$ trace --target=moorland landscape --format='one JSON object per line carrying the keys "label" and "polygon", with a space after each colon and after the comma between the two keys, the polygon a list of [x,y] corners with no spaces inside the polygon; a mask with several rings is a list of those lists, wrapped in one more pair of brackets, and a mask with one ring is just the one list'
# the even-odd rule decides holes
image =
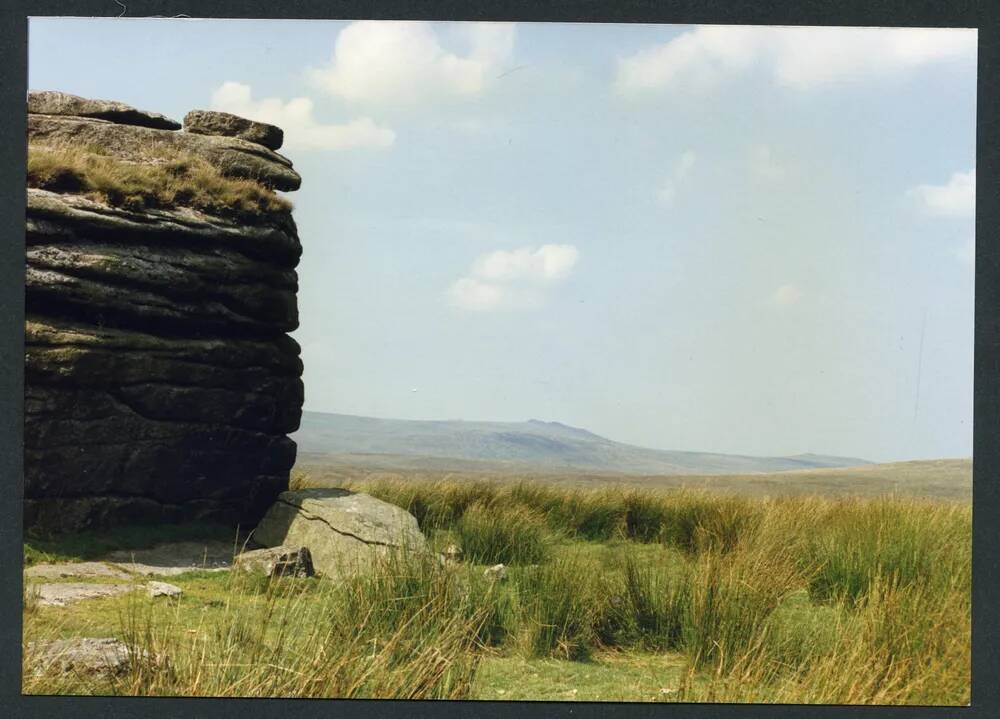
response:
{"label": "moorland landscape", "polygon": [[[117,636],[130,660],[116,672],[67,671],[50,658],[57,673],[26,673],[25,691],[155,695],[452,698],[534,700],[925,704],[968,703],[971,558],[971,462],[962,459],[735,475],[628,475],[512,470],[509,463],[414,455],[307,453],[291,476],[292,490],[349,488],[410,512],[428,542],[426,551],[389,554],[351,579],[235,570],[248,538],[220,524],[151,525],[64,537],[30,539],[26,545],[26,577],[48,590],[85,581],[116,588],[112,594],[61,604],[58,595],[26,594],[25,635],[29,648],[78,636]],[[167,599],[150,590],[165,574],[180,597]],[[25,655],[26,672],[39,661],[29,650]]]}
{"label": "moorland landscape", "polygon": [[974,243],[975,30],[386,22],[191,23],[151,20],[131,24],[45,17],[32,21],[30,85],[27,98],[22,693],[40,695],[959,705],[970,703],[972,474],[972,318]]}

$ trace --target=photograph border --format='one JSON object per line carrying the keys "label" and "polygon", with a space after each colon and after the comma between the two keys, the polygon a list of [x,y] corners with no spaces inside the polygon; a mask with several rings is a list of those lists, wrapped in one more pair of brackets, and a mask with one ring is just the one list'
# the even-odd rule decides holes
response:
{"label": "photograph border", "polygon": [[[0,606],[6,619],[0,625],[0,715],[19,717],[69,716],[164,717],[212,715],[218,719],[252,716],[328,716],[332,710],[342,717],[454,717],[474,714],[482,719],[513,716],[634,717],[810,717],[1000,717],[1000,627],[995,608],[1000,592],[1000,454],[1000,344],[1000,223],[998,104],[1000,100],[1000,2],[937,2],[813,0],[763,3],[741,0],[482,0],[418,2],[414,0],[334,1],[215,0],[202,2],[109,0],[9,0],[0,12],[0,89],[6,114],[0,133],[0,174],[3,184],[1,219],[5,241],[0,245],[0,326],[4,335],[0,350],[0,476],[6,479],[0,498],[0,534],[4,580],[0,585]],[[26,160],[27,18],[31,16],[352,19],[473,20],[630,23],[970,27],[979,29],[977,92],[977,170],[973,483],[973,571],[972,704],[971,708],[878,706],[591,703],[460,701],[216,699],[190,698],[30,697],[21,696],[21,655],[24,339],[24,171]]]}

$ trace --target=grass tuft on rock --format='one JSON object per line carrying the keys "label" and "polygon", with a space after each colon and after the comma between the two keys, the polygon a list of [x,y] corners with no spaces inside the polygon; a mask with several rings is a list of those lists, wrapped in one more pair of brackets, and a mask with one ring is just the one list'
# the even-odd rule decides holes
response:
{"label": "grass tuft on rock", "polygon": [[246,218],[273,213],[289,213],[292,208],[291,203],[268,188],[250,179],[223,176],[216,167],[204,159],[189,153],[167,150],[150,163],[133,163],[106,156],[99,147],[56,144],[28,143],[27,187],[82,195],[111,206],[133,211],[187,207],[217,215]]}

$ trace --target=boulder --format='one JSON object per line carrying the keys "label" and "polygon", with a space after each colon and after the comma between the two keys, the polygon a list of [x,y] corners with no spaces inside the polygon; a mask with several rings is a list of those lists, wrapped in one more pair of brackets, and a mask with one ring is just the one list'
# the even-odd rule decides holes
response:
{"label": "boulder", "polygon": [[53,115],[29,114],[27,125],[28,140],[33,143],[100,147],[102,154],[125,162],[142,163],[155,163],[178,153],[187,153],[201,157],[213,165],[225,176],[252,179],[268,187],[284,191],[297,190],[301,184],[301,178],[288,159],[260,145],[236,138],[171,131],[115,123],[97,119]]}
{"label": "boulder", "polygon": [[177,130],[181,128],[181,124],[160,114],[139,110],[124,103],[112,101],[89,99],[57,91],[36,91],[28,93],[27,107],[28,113],[96,118],[116,123],[166,130]]}
{"label": "boulder", "polygon": [[317,573],[327,576],[346,576],[370,570],[375,563],[400,552],[424,552],[428,546],[414,517],[403,509],[365,494],[336,488],[330,489],[308,489],[282,492],[252,533],[252,540],[267,547],[286,545],[309,547]]}
{"label": "boulder", "polygon": [[283,141],[283,131],[276,126],[247,119],[226,112],[202,110],[192,110],[186,114],[183,120],[183,127],[186,132],[201,134],[234,137],[261,145],[272,150],[279,150]]}
{"label": "boulder", "polygon": [[25,649],[27,663],[36,675],[55,673],[80,675],[93,674],[103,674],[120,675],[127,671],[133,658],[131,651],[125,643],[113,638],[75,638],[66,639],[28,642]]}
{"label": "boulder", "polygon": [[245,551],[237,556],[234,563],[235,568],[253,572],[259,572],[271,577],[281,576],[308,577],[314,576],[315,572],[310,550],[306,547],[282,546]]}
{"label": "boulder", "polygon": [[[301,350],[287,334],[298,326],[296,266],[302,253],[296,227],[286,203],[264,202],[255,210],[115,207],[81,193],[80,183],[57,183],[27,190],[25,299],[24,504],[26,525],[48,531],[70,531],[118,524],[211,520],[252,528],[287,484],[297,447],[287,435],[298,428],[303,398]],[[33,93],[29,98],[28,133],[30,146],[82,146],[111,165],[154,165],[185,157],[201,158],[227,176],[245,179],[266,188],[292,190],[301,182],[290,161],[265,146],[236,137],[175,131],[177,124],[127,106],[55,93]],[[275,129],[245,123],[240,131],[274,146]]]}
{"label": "boulder", "polygon": [[501,563],[491,566],[484,570],[484,576],[493,581],[501,582],[506,580],[508,576],[507,570],[504,564]]}

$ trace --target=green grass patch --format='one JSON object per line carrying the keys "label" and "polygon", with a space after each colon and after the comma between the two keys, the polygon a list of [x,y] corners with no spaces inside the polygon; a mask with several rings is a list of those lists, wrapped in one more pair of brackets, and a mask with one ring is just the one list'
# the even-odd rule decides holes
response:
{"label": "green grass patch", "polygon": [[675,654],[599,651],[585,662],[551,658],[526,658],[518,656],[487,655],[482,661],[472,688],[472,698],[485,700],[594,701],[640,702],[661,701],[676,693],[686,664],[684,657]]}

